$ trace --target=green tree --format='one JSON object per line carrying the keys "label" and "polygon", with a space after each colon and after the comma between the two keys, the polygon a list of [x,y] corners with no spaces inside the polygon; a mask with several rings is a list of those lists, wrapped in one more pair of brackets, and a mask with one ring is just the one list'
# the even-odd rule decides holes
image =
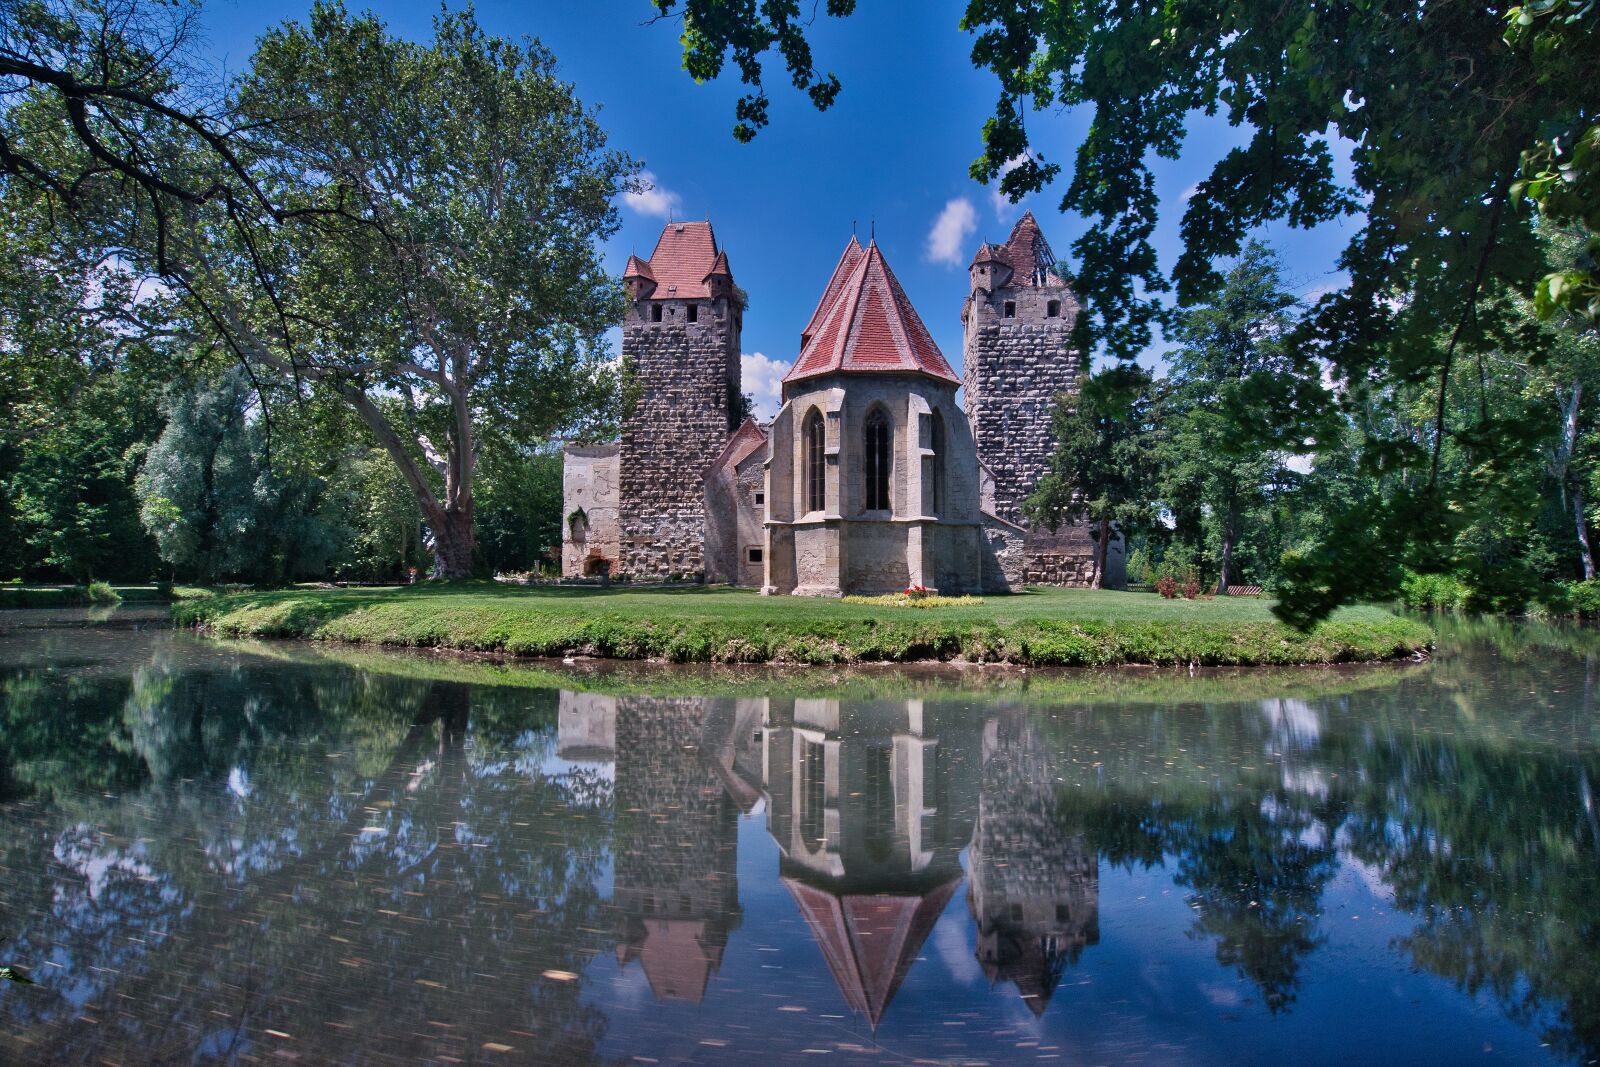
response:
{"label": "green tree", "polygon": [[1180,469],[1198,485],[1198,499],[1208,508],[1219,533],[1217,593],[1223,596],[1237,574],[1235,550],[1245,533],[1244,522],[1266,506],[1270,489],[1285,482],[1288,457],[1316,447],[1331,399],[1319,378],[1319,367],[1288,344],[1299,302],[1284,286],[1278,256],[1264,244],[1252,240],[1224,276],[1222,285],[1208,301],[1183,313],[1172,332],[1179,346],[1171,355],[1175,424],[1169,429]]}
{"label": "green tree", "polygon": [[[181,273],[199,314],[219,318],[250,364],[333,393],[350,404],[412,488],[432,537],[437,573],[455,577],[471,573],[474,546],[477,466],[484,450],[508,441],[540,441],[605,409],[614,393],[604,334],[620,312],[620,289],[600,268],[597,244],[617,228],[614,198],[631,180],[633,164],[609,149],[595,117],[555,75],[555,58],[535,41],[522,45],[484,35],[470,12],[437,17],[434,40],[424,46],[394,38],[374,16],[351,17],[339,5],[318,3],[307,24],[289,23],[263,37],[238,99],[242,115],[271,129],[268,188],[299,212],[316,213],[317,224],[279,228],[274,248],[240,247],[229,228],[197,228]],[[279,285],[245,302],[249,277],[261,260],[270,263]]]}
{"label": "green tree", "polygon": [[495,453],[485,458],[479,517],[480,531],[478,542],[480,568],[489,575],[502,571],[538,570],[552,548],[559,554],[562,531],[562,457],[558,451],[544,449],[516,454]]}
{"label": "green tree", "polygon": [[1048,469],[1023,509],[1031,520],[1055,530],[1064,522],[1089,520],[1096,545],[1093,585],[1103,587],[1106,557],[1114,531],[1126,536],[1152,522],[1156,468],[1153,383],[1147,372],[1132,364],[1109,367],[1088,378],[1076,399],[1059,401],[1054,416],[1054,431],[1058,444]]}
{"label": "green tree", "polygon": [[264,426],[257,415],[254,389],[237,366],[216,381],[171,391],[164,405],[167,423],[160,437],[149,450],[136,482],[142,522],[156,539],[163,560],[176,569],[207,583],[231,576],[268,584],[323,574],[343,548],[349,533],[328,482],[303,465],[285,434],[280,433],[277,463],[268,462]]}

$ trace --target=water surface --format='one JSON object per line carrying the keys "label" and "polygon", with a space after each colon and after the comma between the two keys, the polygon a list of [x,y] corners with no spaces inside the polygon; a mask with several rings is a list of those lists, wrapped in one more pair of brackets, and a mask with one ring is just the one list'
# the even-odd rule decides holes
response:
{"label": "water surface", "polygon": [[1591,632],[1481,624],[1451,627],[1433,664],[1345,671],[858,674],[499,669],[424,658],[205,641],[120,615],[85,628],[78,613],[22,612],[0,618],[0,963],[26,966],[38,985],[0,987],[0,1063],[747,1063],[758,1054],[770,1063],[1575,1063],[1600,1057],[1600,823],[1595,801],[1600,640]]}

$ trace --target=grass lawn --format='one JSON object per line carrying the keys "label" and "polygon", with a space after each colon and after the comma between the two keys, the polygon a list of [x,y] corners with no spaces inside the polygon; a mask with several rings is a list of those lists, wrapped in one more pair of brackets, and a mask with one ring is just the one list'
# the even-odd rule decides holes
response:
{"label": "grass lawn", "polygon": [[723,588],[649,590],[507,586],[462,581],[383,589],[300,588],[266,593],[242,593],[174,605],[174,620],[226,636],[287,637],[531,656],[585,655],[629,659],[663,658],[679,662],[762,662],[824,664],[881,661],[957,660],[1042,665],[1182,664],[1227,665],[1326,663],[1397,658],[1429,647],[1434,634],[1426,625],[1371,606],[1345,609],[1308,635],[1282,625],[1271,616],[1271,602],[1251,599],[1164,600],[1155,594],[1052,589],[988,598],[982,603],[922,609],[789,597],[764,598],[751,591]]}

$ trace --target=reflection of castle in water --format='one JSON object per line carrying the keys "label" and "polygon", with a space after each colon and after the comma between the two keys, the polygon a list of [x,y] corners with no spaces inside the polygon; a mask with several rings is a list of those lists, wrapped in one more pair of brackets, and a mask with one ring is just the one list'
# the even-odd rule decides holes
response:
{"label": "reflection of castle in water", "polygon": [[1060,809],[1048,752],[1033,721],[1025,712],[1011,711],[987,722],[984,727],[982,776],[978,814],[969,857],[971,879],[969,900],[978,928],[978,957],[991,981],[1010,981],[1036,1016],[1042,1014],[1067,964],[1076,962],[1084,946],[1098,944],[1098,854],[1082,832],[1070,832]]}
{"label": "reflection of castle in water", "polygon": [[1026,713],[1012,711],[985,723],[967,706],[905,701],[770,700],[622,698],[562,693],[558,752],[567,759],[615,759],[617,816],[613,902],[620,914],[619,963],[639,961],[657,998],[700,1000],[719,965],[729,934],[741,924],[735,869],[737,819],[766,800],[768,829],[781,851],[779,876],[805,919],[846,1002],[876,1027],[962,880],[961,849],[971,845],[968,902],[977,927],[977,956],[990,980],[1012,982],[1035,1014],[1042,1013],[1066,966],[1098,938],[1098,856],[1084,835],[1064,828],[1046,746]]}
{"label": "reflection of castle in water", "polygon": [[773,701],[768,714],[765,774],[769,804],[768,828],[783,853],[779,873],[811,929],[848,1004],[876,1026],[962,877],[959,853],[971,833],[976,725],[962,707],[945,716],[917,701],[850,703],[827,700]]}
{"label": "reflection of castle in water", "polygon": [[701,751],[706,702],[696,699],[619,698],[562,692],[557,752],[567,759],[615,751],[616,828],[613,852],[613,905],[619,913],[618,963],[625,967],[637,960],[657,998],[699,1002],[719,964],[729,935],[741,922],[736,876],[737,807]]}

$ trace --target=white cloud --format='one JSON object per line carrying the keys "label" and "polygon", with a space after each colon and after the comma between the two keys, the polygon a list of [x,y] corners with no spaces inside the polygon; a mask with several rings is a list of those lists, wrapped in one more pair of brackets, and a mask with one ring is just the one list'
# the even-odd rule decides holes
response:
{"label": "white cloud", "polygon": [[1199,191],[1199,183],[1197,182],[1190,185],[1183,190],[1179,197],[1180,202],[1187,204]]}
{"label": "white cloud", "polygon": [[1000,189],[1000,179],[1022,164],[1027,157],[1025,152],[1012,158],[1002,165],[999,178],[989,189],[991,202],[996,218],[1002,222],[1009,222],[1019,206],[1013,203]]}
{"label": "white cloud", "polygon": [[781,405],[781,381],[788,368],[787,364],[757,352],[741,354],[742,387],[745,393],[750,394],[754,402],[753,413],[759,422],[765,423],[772,421]]}
{"label": "white cloud", "polygon": [[643,170],[639,175],[639,189],[623,192],[623,204],[631,210],[642,215],[661,218],[668,218],[681,211],[681,200],[679,196],[659,185],[653,172]]}
{"label": "white cloud", "polygon": [[932,226],[927,239],[927,258],[932,262],[963,266],[966,240],[977,230],[976,212],[972,202],[962,196],[951,200],[947,203]]}

